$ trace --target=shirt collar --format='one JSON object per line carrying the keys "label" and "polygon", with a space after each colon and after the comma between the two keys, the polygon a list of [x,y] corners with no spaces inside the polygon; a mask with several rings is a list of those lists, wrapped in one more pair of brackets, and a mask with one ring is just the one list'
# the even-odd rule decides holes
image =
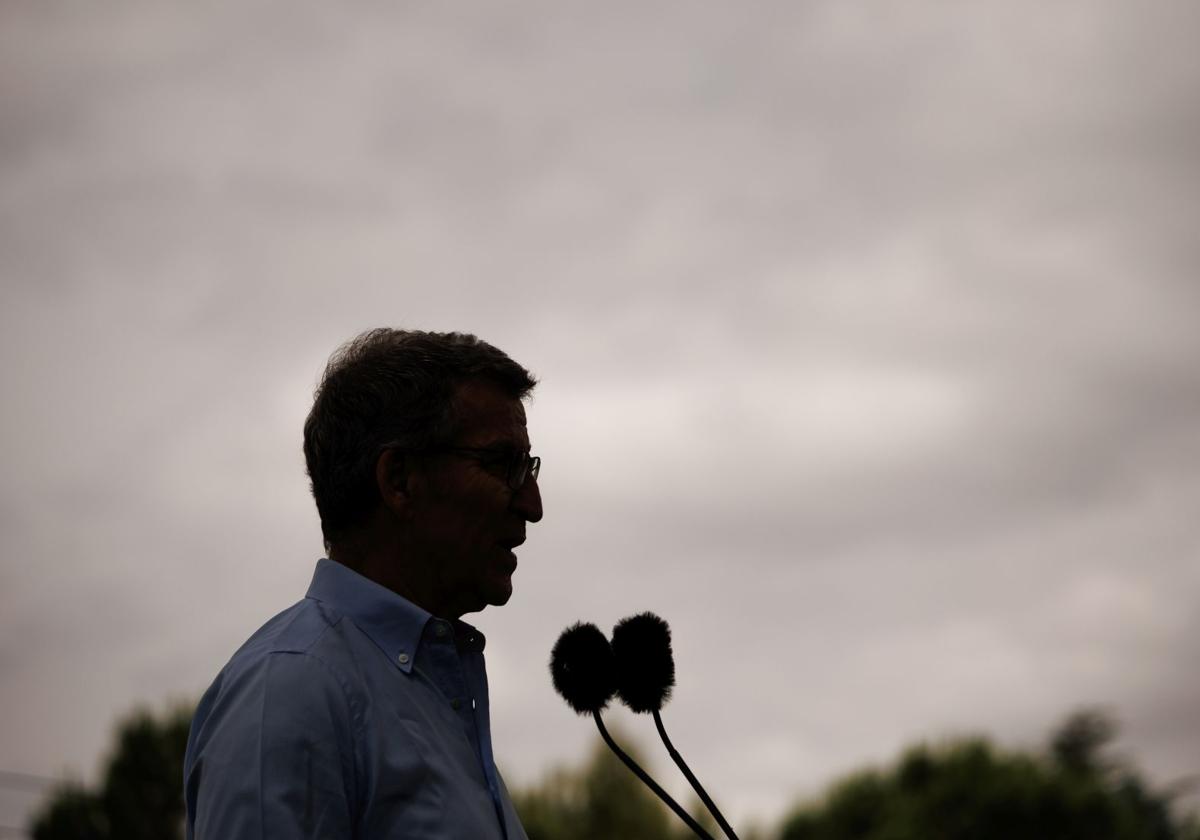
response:
{"label": "shirt collar", "polygon": [[325,603],[354,622],[403,672],[409,673],[413,666],[419,646],[427,627],[433,632],[439,624],[453,629],[455,640],[461,650],[482,651],[486,640],[476,628],[459,620],[448,622],[434,617],[427,611],[394,592],[338,562],[323,557],[318,562],[306,597]]}

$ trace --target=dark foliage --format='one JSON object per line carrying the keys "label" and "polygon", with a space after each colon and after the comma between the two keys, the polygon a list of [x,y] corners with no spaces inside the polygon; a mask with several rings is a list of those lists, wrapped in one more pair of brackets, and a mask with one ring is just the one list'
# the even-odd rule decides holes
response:
{"label": "dark foliage", "polygon": [[183,761],[192,709],[180,707],[160,717],[140,709],[118,724],[115,745],[106,766],[99,791],[91,792],[75,784],[66,785],[55,792],[43,810],[35,816],[30,832],[34,840],[177,840],[183,836],[184,806],[182,792]]}
{"label": "dark foliage", "polygon": [[1116,731],[1115,722],[1098,710],[1085,710],[1075,714],[1062,725],[1052,737],[1050,745],[1053,758],[1063,770],[1083,774],[1093,774],[1104,771],[1101,754],[1104,746],[1114,737]]}
{"label": "dark foliage", "polygon": [[110,835],[108,819],[99,796],[72,782],[64,784],[53,795],[49,803],[36,818],[31,830],[32,840],[108,840]]}
{"label": "dark foliage", "polygon": [[786,840],[956,840],[1200,840],[1193,823],[1181,823],[1172,817],[1170,797],[1152,792],[1133,770],[1105,760],[1100,751],[1116,732],[1114,724],[1101,714],[1089,711],[1073,716],[1054,734],[1047,755],[1003,753],[981,738],[956,741],[936,749],[922,746],[908,750],[892,769],[860,771],[834,786],[821,803],[797,810],[786,820],[780,837]]}

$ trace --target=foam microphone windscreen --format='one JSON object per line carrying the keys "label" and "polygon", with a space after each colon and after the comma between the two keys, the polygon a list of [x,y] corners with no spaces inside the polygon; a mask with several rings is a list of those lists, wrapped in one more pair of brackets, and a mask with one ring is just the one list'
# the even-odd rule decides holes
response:
{"label": "foam microphone windscreen", "polygon": [[578,714],[588,714],[604,708],[616,691],[616,673],[612,647],[602,631],[592,623],[576,623],[561,634],[552,651],[550,667],[554,688]]}
{"label": "foam microphone windscreen", "polygon": [[658,711],[669,698],[675,682],[675,672],[669,628],[665,621],[653,613],[645,612],[622,620],[613,629],[611,646],[616,662],[617,691],[622,699],[634,712],[641,713]]}

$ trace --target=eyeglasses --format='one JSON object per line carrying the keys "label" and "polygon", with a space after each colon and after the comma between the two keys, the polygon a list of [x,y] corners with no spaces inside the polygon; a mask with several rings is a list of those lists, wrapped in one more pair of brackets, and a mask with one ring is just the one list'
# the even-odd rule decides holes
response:
{"label": "eyeglasses", "polygon": [[520,450],[501,448],[442,447],[431,451],[462,455],[478,461],[485,470],[504,478],[509,488],[514,491],[521,490],[527,479],[531,477],[536,480],[540,471],[541,458]]}

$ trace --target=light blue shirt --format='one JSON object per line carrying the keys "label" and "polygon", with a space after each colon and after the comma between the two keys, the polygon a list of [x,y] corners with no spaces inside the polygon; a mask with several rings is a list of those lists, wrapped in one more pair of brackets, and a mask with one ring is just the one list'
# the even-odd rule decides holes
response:
{"label": "light blue shirt", "polygon": [[321,559],[305,599],[268,621],[237,651],[202,698],[193,719],[184,763],[187,840],[266,840],[270,838],[319,838],[323,840],[430,838],[527,840],[492,756],[483,635],[466,623],[439,619],[396,594],[334,561]]}

